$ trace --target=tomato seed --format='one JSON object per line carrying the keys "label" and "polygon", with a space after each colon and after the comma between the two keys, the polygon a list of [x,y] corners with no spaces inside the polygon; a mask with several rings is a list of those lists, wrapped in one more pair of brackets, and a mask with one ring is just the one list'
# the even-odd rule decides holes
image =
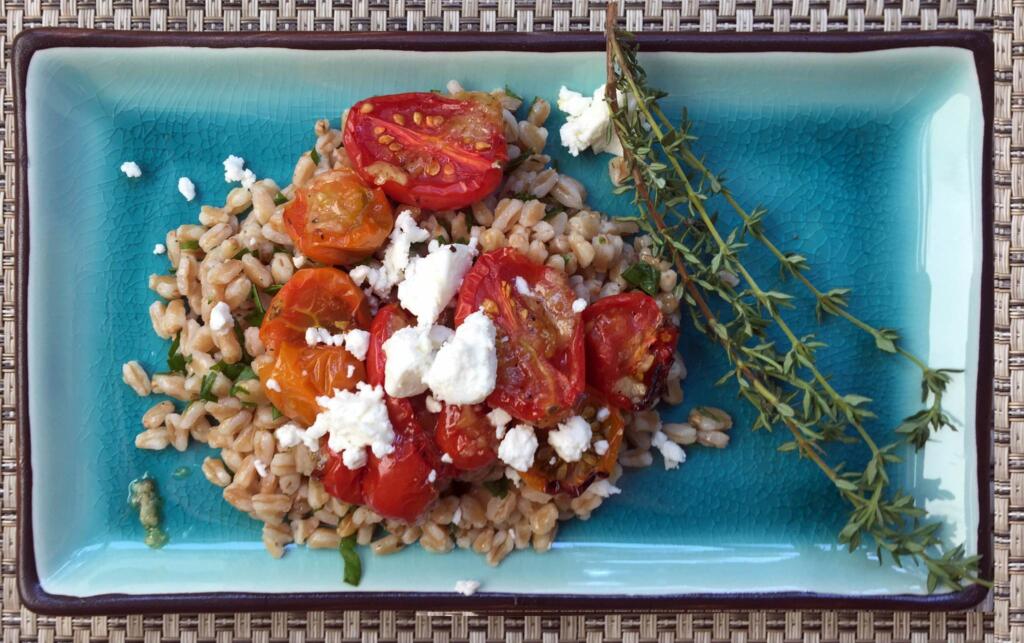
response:
{"label": "tomato seed", "polygon": [[364,103],[360,108],[360,113],[367,114],[373,111],[374,107],[372,103]]}
{"label": "tomato seed", "polygon": [[404,125],[405,123],[405,117],[401,114],[395,113],[397,114],[393,114],[392,118],[395,123],[399,125]]}

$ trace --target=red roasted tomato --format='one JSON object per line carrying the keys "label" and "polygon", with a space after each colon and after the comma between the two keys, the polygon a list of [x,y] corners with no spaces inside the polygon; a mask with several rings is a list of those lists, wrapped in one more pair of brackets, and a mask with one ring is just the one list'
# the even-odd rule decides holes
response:
{"label": "red roasted tomato", "polygon": [[495,190],[501,182],[504,164],[508,159],[501,108],[496,99],[484,93],[465,93],[454,98],[432,93],[404,93],[368,98],[355,104],[349,111],[344,130],[344,147],[359,173],[369,182],[382,188],[393,200],[431,210],[459,209],[478,201]]}
{"label": "red roasted tomato", "polygon": [[494,427],[485,415],[488,411],[485,405],[446,405],[439,416],[435,439],[442,452],[447,453],[452,460],[452,466],[461,470],[475,470],[491,464],[497,459],[496,451],[498,444]]}
{"label": "red roasted tomato", "polygon": [[624,410],[642,410],[654,406],[664,389],[667,374],[672,364],[679,330],[664,317],[653,298],[641,292],[628,292],[600,299],[586,308],[583,313],[588,382],[606,397],[615,406]]}
{"label": "red roasted tomato", "polygon": [[[460,323],[471,313],[482,308],[497,326],[498,367],[496,388],[486,401],[490,406],[504,409],[515,418],[542,427],[552,426],[572,413],[584,390],[585,370],[581,317],[572,310],[573,295],[564,273],[535,263],[515,249],[505,248],[483,254],[465,277],[460,290],[456,312],[456,324]],[[531,294],[523,295],[516,286],[516,277],[524,279]]]}
{"label": "red roasted tomato", "polygon": [[382,245],[393,227],[393,215],[391,206],[382,190],[369,185],[352,170],[346,168],[326,172],[315,177],[304,187],[297,190],[295,196],[284,208],[284,221],[287,232],[296,246],[305,256],[322,263],[332,265],[346,265],[360,260],[372,254]]}
{"label": "red roasted tomato", "polygon": [[363,492],[363,482],[367,470],[366,466],[356,469],[349,469],[343,462],[341,455],[329,449],[327,445],[326,435],[321,442],[321,454],[324,461],[315,473],[321,480],[327,493],[347,503],[354,504],[366,504]]}
{"label": "red roasted tomato", "polygon": [[365,329],[369,327],[371,319],[368,305],[362,292],[343,271],[332,268],[311,268],[297,271],[275,296],[268,306],[260,331],[260,338],[268,350],[275,350],[283,341],[305,346],[305,330],[314,326],[324,327],[334,333],[346,331],[355,328]]}
{"label": "red roasted tomato", "polygon": [[[568,464],[557,457],[551,465],[555,450],[543,440],[535,455],[534,465],[521,477],[530,487],[551,495],[565,493],[572,497],[580,496],[595,480],[608,477],[614,468],[622,442],[625,424],[621,412],[613,407],[609,407],[599,393],[589,389],[580,407],[579,414],[592,424],[592,445],[602,440],[609,442],[605,454],[598,454],[593,446],[583,454],[582,460]],[[608,417],[599,421],[598,414],[601,408],[608,408]]]}

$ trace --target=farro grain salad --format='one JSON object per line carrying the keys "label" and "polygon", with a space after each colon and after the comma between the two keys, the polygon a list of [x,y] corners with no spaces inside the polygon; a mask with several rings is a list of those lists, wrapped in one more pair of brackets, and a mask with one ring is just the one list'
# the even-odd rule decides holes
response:
{"label": "farro grain salad", "polygon": [[[193,439],[221,451],[203,463],[203,472],[231,505],[263,522],[263,542],[272,556],[281,557],[289,543],[341,550],[349,561],[356,543],[384,555],[416,542],[434,553],[469,547],[495,565],[515,549],[550,549],[560,520],[587,519],[617,488],[624,467],[649,467],[658,456],[667,470],[686,460],[682,445],[727,446],[732,420],[720,409],[696,408],[687,423],[661,424],[657,403],[680,404],[685,367],[676,349],[680,317],[678,275],[633,222],[619,221],[589,209],[581,181],[558,172],[544,153],[550,104],[540,97],[528,105],[510,91],[472,92],[453,81],[447,91],[370,97],[349,107],[338,129],[325,119],[316,123],[313,148],[299,158],[288,186],[256,177],[237,156],[225,160],[225,181],[239,182],[222,205],[202,205],[198,221],[170,230],[156,252],[166,252],[170,273],[150,276],[149,285],[160,298],[149,307],[154,332],[170,342],[167,372],[148,376],[137,361],[124,365],[124,380],[141,395],[163,394],[187,404],[160,401],[146,413],[134,444],[141,449],[185,449]],[[572,153],[616,146],[605,102],[561,88],[558,104],[569,116],[560,138]]]}

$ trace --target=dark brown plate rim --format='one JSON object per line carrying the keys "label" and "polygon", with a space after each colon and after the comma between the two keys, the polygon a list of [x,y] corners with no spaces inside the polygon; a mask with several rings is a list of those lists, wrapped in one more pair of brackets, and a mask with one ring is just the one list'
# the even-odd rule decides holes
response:
{"label": "dark brown plate rim", "polygon": [[[367,593],[319,592],[282,594],[226,592],[133,595],[116,594],[82,597],[50,594],[42,589],[35,564],[32,521],[26,305],[28,292],[29,222],[24,89],[31,57],[40,50],[57,47],[266,47],[315,50],[387,49],[417,51],[454,51],[483,50],[551,52],[600,50],[605,46],[601,34],[581,33],[316,33],[171,33],[95,31],[68,29],[39,29],[22,32],[13,43],[13,68],[17,134],[16,271],[16,362],[18,463],[18,585],[23,605],[38,613],[63,615],[134,613],[271,611],[325,609],[462,610],[484,612],[559,612],[658,611],[688,609],[863,609],[956,610],[970,608],[983,600],[989,591],[977,584],[955,593],[925,596],[901,594],[868,596],[798,592],[758,593],[646,595],[611,595],[479,593],[468,598],[452,593],[380,592]],[[838,53],[935,46],[962,48],[973,53],[983,106],[985,123],[982,182],[983,254],[979,360],[976,407],[977,472],[980,513],[978,538],[982,575],[990,579],[993,573],[991,468],[993,353],[993,205],[992,160],[994,49],[989,35],[968,31],[802,34],[751,33],[743,34],[642,33],[638,38],[644,51],[719,52],[807,52]]]}

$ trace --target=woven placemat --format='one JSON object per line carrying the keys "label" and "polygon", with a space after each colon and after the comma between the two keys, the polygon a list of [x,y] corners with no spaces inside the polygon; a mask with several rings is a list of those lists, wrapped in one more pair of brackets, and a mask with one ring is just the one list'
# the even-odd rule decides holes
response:
{"label": "woven placemat", "polygon": [[2,121],[0,191],[2,205],[0,323],[1,437],[0,446],[0,564],[3,642],[36,641],[284,641],[487,643],[498,642],[673,643],[677,641],[808,641],[1024,641],[1024,0],[788,0],[627,0],[627,27],[632,30],[742,31],[873,31],[973,29],[992,34],[995,44],[995,362],[994,535],[995,587],[991,596],[977,611],[951,614],[834,611],[752,612],[519,617],[373,612],[296,613],[103,617],[43,617],[20,606],[16,585],[16,457],[14,375],[14,127],[9,60],[11,39],[24,29],[45,26],[161,31],[396,30],[568,31],[600,28],[605,5],[584,0],[354,0],[347,2],[324,0],[0,0],[0,49]]}

